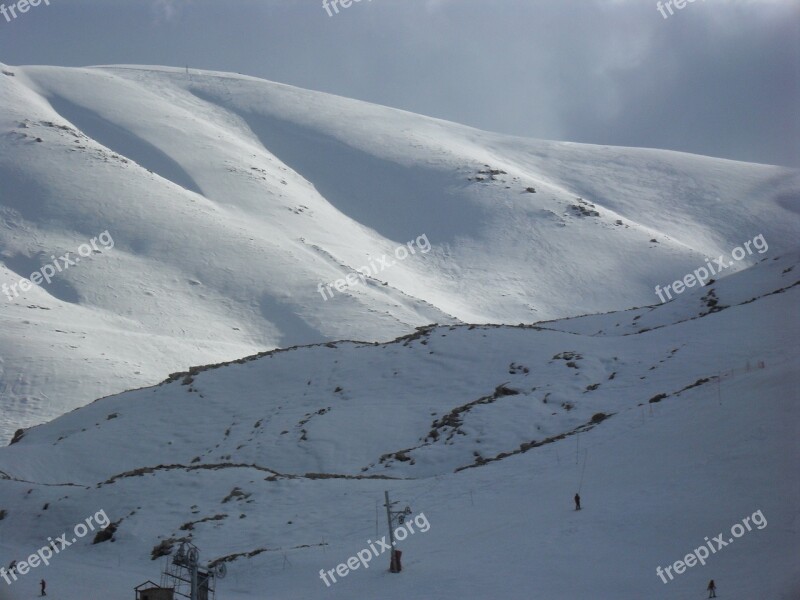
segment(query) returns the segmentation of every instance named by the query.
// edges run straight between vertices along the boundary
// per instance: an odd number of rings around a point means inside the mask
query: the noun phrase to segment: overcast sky
[[[0,62],[12,65],[45,64],[49,65],[144,64],[179,66],[237,72],[395,107],[495,131],[533,137],[603,144],[665,148],[749,161],[800,167],[800,0],[695,0],[665,19],[652,0],[362,0],[329,16],[319,0],[49,0],[8,21],[0,15]],[[19,0],[0,0],[8,7]]]

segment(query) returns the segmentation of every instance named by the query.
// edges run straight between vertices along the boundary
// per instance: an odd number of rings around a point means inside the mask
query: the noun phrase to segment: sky
[[[38,64],[72,66],[111,64],[162,65],[235,72],[368,101],[512,135],[608,145],[663,148],[746,161],[800,167],[800,0],[686,0],[681,9],[649,0],[364,0],[326,11],[321,0],[50,0],[0,22],[0,62],[12,65]],[[8,8],[20,0],[0,0]]]

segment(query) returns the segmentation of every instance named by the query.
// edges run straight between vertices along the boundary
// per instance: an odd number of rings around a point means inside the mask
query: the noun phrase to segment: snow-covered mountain
[[[150,560],[188,538],[202,550],[202,562],[225,561],[229,576],[218,585],[222,599],[433,598],[437,600],[699,598],[710,578],[716,579],[721,599],[791,599],[800,592],[796,560],[800,488],[793,469],[800,457],[797,433],[800,318],[797,314],[800,252],[761,259],[755,266],[655,307],[552,321],[535,326],[449,325],[425,327],[389,343],[336,342],[279,350],[175,374],[162,384],[103,399],[26,432],[0,454],[0,511],[0,565],[23,559],[52,538],[101,510],[116,524],[113,542],[91,543],[90,536],[62,551],[46,569],[35,570],[0,590],[2,600],[31,597],[42,574],[58,599],[86,598],[82,582],[91,581],[92,597],[125,599],[134,585],[157,577],[164,559]],[[387,574],[388,554],[328,587],[319,577],[384,535],[383,490],[431,524],[403,542],[405,570],[399,575]],[[655,573],[732,527],[758,511],[764,521],[666,585]],[[584,511],[571,509],[576,489],[582,494]]]
[[[523,323],[658,303],[653,291],[760,234],[768,242],[770,258],[796,247],[800,177],[794,170],[656,150],[615,148],[512,138],[384,107],[233,74],[151,67],[112,66],[81,69],[0,66],[0,282],[10,287],[0,302],[0,439],[101,396],[160,381],[170,372],[279,347],[344,339],[384,341],[431,323]],[[52,280],[19,294],[20,279],[49,268]],[[753,253],[729,269],[731,273],[764,257]],[[370,270],[363,282],[352,273],[363,266]],[[334,285],[350,273],[351,285]],[[114,245],[93,242],[102,234]],[[411,242],[415,253],[397,250]]]

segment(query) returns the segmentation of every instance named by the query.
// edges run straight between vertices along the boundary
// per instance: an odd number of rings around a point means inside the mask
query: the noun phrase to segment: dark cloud
[[[52,0],[7,24],[0,17],[0,60],[10,64],[90,65],[116,63],[182,65],[243,73],[384,104],[502,132],[528,136],[605,144],[659,147],[757,162],[800,166],[800,3],[796,0],[696,0],[665,20],[651,0],[363,0],[329,17],[320,0]]]

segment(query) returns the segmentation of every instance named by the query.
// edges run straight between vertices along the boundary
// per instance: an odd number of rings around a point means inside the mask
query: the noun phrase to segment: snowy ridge
[[[115,249],[57,275],[54,282],[0,303],[0,439],[98,397],[161,381],[167,373],[198,364],[228,360],[272,348],[346,338],[384,341],[433,322],[524,323],[653,303],[653,285],[668,282],[760,233],[769,241],[771,257],[794,249],[798,235],[797,203],[800,180],[795,170],[654,150],[614,148],[513,138],[370,104],[238,75],[170,68],[109,66],[92,68],[2,67],[0,94],[0,282],[11,284],[108,229]],[[417,253],[325,302],[316,289],[424,234],[433,246],[428,254]],[[762,257],[754,255],[736,266],[741,269]]]
[[[149,559],[155,547],[173,548],[181,537],[199,544],[205,561],[226,560],[230,575],[221,586],[226,598],[434,597],[442,600],[470,598],[579,598],[690,597],[713,576],[727,598],[793,598],[800,586],[793,564],[797,535],[797,480],[787,474],[800,456],[796,435],[798,357],[792,349],[800,329],[796,313],[798,252],[772,258],[662,306],[551,322],[533,326],[429,326],[389,343],[337,342],[285,349],[175,374],[160,385],[102,399],[30,431],[0,452],[0,471],[9,478],[0,489],[0,507],[9,511],[0,525],[0,565],[85,517],[88,507],[103,508],[118,525],[114,543],[78,544],[47,569],[48,580],[65,600],[80,598],[75,572],[91,578],[105,598],[123,598],[132,586],[156,575],[160,564]],[[429,518],[432,530],[404,541],[406,572],[398,578],[385,573],[385,560],[328,588],[317,577],[376,538],[375,507],[385,489]],[[769,522],[713,557],[705,568],[694,568],[664,586],[654,568],[669,563],[758,509]],[[23,597],[37,582],[31,577],[9,589]],[[580,487],[585,510],[571,511],[571,496]],[[475,564],[481,578],[463,577],[462,564]],[[720,301],[709,310],[710,292]],[[619,498],[631,499],[621,511]]]

